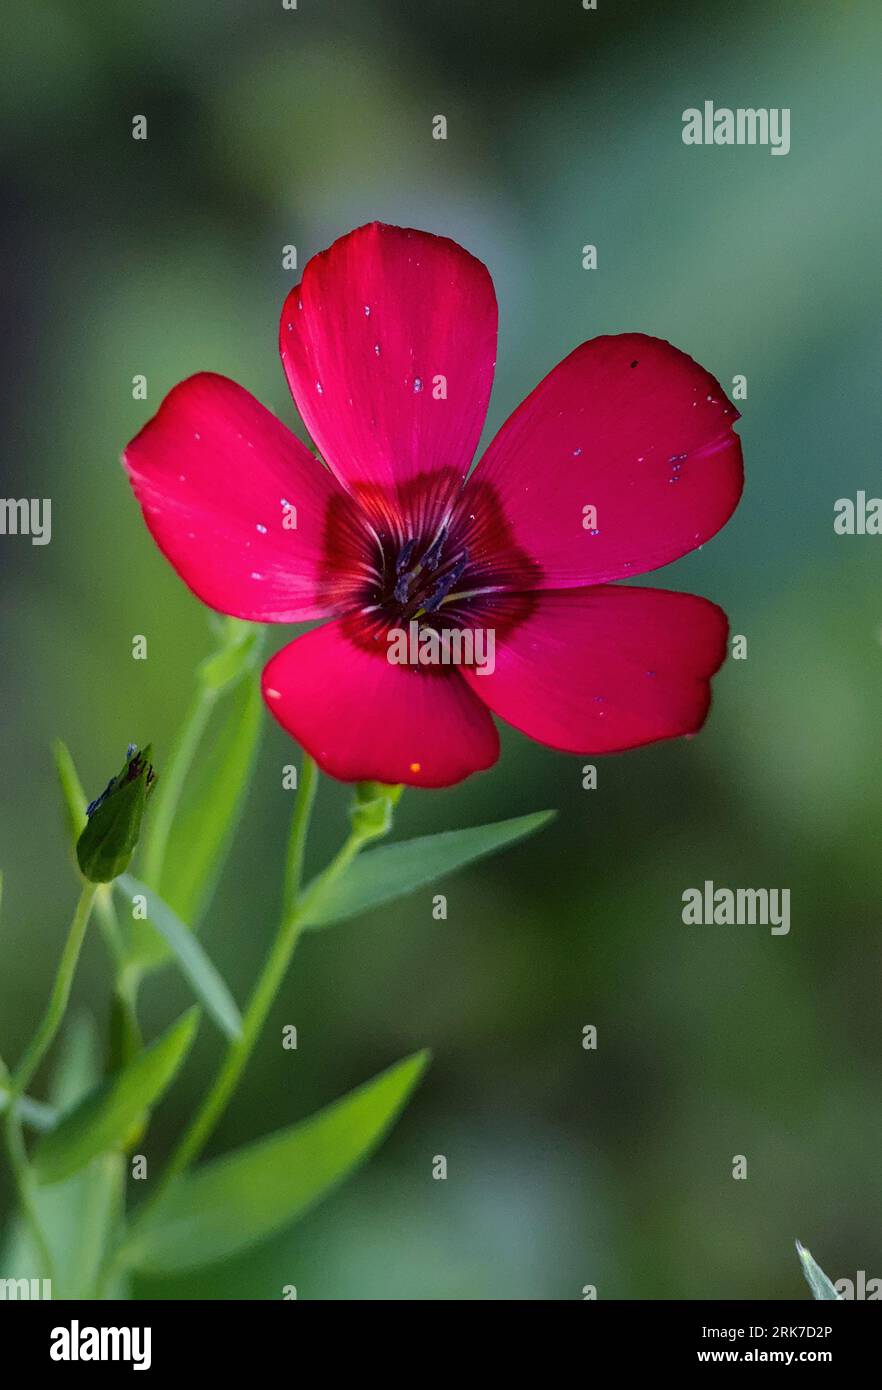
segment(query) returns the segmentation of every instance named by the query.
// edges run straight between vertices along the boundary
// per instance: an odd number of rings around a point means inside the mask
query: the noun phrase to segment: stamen
[[[413,554],[416,544],[416,540],[412,535],[407,541],[400,552],[396,564],[396,573],[400,575],[407,567]]]
[[[463,551],[449,571],[442,576],[435,588],[423,604],[423,610],[427,613],[432,613],[439,608],[464,571],[468,563],[468,551]]]
[[[442,548],[447,535],[448,525],[444,522],[434,540],[424,554],[422,562],[430,572],[435,570],[439,562]]]

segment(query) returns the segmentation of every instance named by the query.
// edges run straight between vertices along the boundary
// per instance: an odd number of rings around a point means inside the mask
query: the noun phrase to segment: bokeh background
[[[799,1235],[833,1277],[882,1274],[882,774],[881,539],[833,535],[834,500],[879,491],[880,10],[873,0],[654,4],[604,0],[590,13],[576,0],[304,0],[291,12],[277,0],[166,0],[110,6],[97,0],[16,0],[4,42],[2,431],[3,495],[52,497],[52,544],[2,538],[2,734],[0,1050],[15,1058],[45,1000],[75,892],[48,746],[63,736],[92,792],[104,785],[128,740],[152,740],[160,765],[190,696],[194,661],[210,648],[206,614],[153,548],[117,463],[121,448],[178,379],[203,368],[230,374],[299,430],[275,350],[278,309],[295,276],[281,268],[287,242],[305,259],[351,227],[376,217],[452,235],[489,264],[501,303],[500,354],[487,438],[539,378],[582,339],[633,329],[670,338],[730,385],[736,372],[749,378],[741,425],[748,485],[736,517],[713,542],[657,579],[716,599],[748,642],[748,660],[726,663],[706,730],[695,739],[600,761],[598,790],[582,790],[581,763],[506,735],[500,765],[455,790],[404,795],[395,832],[407,836],[555,806],[560,816],[539,838],[448,881],[449,920],[433,921],[430,890],[306,940],[245,1083],[211,1145],[214,1153],[298,1118],[421,1045],[434,1049],[432,1069],[386,1145],[364,1170],[295,1228],[240,1260],[139,1288],[147,1297],[276,1298],[289,1282],[306,1298],[575,1299],[590,1282],[603,1298],[806,1297],[792,1243]],[[291,747],[270,720],[238,840],[205,924],[205,943],[241,1001],[273,928],[291,797],[279,783]],[[721,885],[790,887],[792,932],[780,938],[759,927],[684,927],[680,893],[708,878]],[[708,98],[718,105],[791,107],[792,150],[684,147],[680,112]],[[211,1071],[217,1038],[209,1028],[158,1115],[150,1154],[167,1149]],[[75,1006],[105,1019],[107,967],[96,932],[77,981]],[[145,1026],[156,1031],[185,1005],[186,990],[167,972],[145,991]],[[344,829],[346,794],[322,787],[313,862],[330,853]],[[299,1025],[299,1051],[280,1050],[282,1023]],[[132,634],[148,634],[149,660],[131,660]],[[430,1179],[433,1154],[448,1155],[447,1183]],[[147,374],[149,401],[132,401],[133,374]],[[131,140],[131,117],[148,115],[148,141]],[[732,1155],[748,1156],[748,1181],[732,1181]],[[582,270],[581,247],[598,245],[598,270]],[[599,1028],[598,1052],[580,1046],[586,1023]],[[436,113],[449,121],[447,142],[430,138]]]

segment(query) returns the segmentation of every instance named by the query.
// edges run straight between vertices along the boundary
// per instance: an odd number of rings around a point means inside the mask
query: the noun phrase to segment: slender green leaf
[[[321,890],[307,905],[305,926],[324,927],[399,897],[479,859],[507,847],[544,827],[555,813],[551,811],[545,811],[482,826],[447,832],[383,846],[361,855],[341,878]]]
[[[56,739],[52,746],[53,757],[62,793],[68,826],[73,844],[78,840],[86,824],[86,810],[87,800],[69,749],[62,740]]]
[[[93,1090],[61,1118],[57,1126],[39,1141],[33,1154],[33,1167],[39,1183],[59,1182],[77,1172],[93,1158],[120,1145],[136,1120],[158,1100],[177,1072],[193,1040],[198,1021],[198,1009],[192,1008],[129,1064]]]
[[[809,1251],[797,1239],[796,1248],[800,1259],[803,1272],[815,1300],[840,1301],[840,1296],[829,1278],[815,1261]]]
[[[180,919],[196,927],[212,892],[241,812],[263,725],[263,707],[257,680],[248,674],[223,697],[186,783],[167,846],[161,878],[155,886]]]
[[[130,900],[141,894],[146,900],[147,921],[160,933],[197,998],[228,1038],[238,1038],[241,1034],[241,1016],[229,989],[196,937],[163,900],[159,895],[128,873],[115,880],[119,890]]]
[[[375,1147],[399,1113],[426,1066],[429,1054],[422,1052],[405,1059],[306,1120],[210,1163],[177,1184],[141,1231],[136,1233],[126,1254],[130,1263],[141,1269],[162,1272],[178,1271],[221,1259],[253,1245],[288,1224],[332,1190]]]

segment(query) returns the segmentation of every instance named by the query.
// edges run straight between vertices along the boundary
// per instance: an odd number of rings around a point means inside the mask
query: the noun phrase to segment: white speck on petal
[[[273,688],[267,687],[264,692],[268,699],[281,699],[281,692]]]
[[[264,535],[267,534],[267,528],[264,524],[256,523],[256,529],[259,533]]]

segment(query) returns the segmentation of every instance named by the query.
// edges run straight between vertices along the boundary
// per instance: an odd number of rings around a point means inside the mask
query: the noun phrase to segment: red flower
[[[703,543],[726,522],[741,495],[742,466],[735,411],[712,376],[669,343],[639,334],[606,335],[581,344],[551,372],[509,418],[467,479],[487,410],[496,354],[497,308],[488,269],[449,239],[375,223],[352,232],[310,262],[283,307],[280,340],[283,364],[297,407],[328,468],[244,389],[222,376],[201,373],[179,384],[125,451],[124,460],[149,529],[162,551],[197,597],[224,613],[263,623],[335,617],[284,647],[265,667],[262,691],[272,714],[335,778],[442,787],[495,763],[500,745],[491,712],[545,745],[582,755],[613,752],[698,730],[710,704],[709,680],[724,659],[728,623],[719,607],[692,595],[608,584],[662,566]],[[393,664],[388,635],[413,624],[416,636],[442,632],[495,643],[494,660],[428,665]]]

